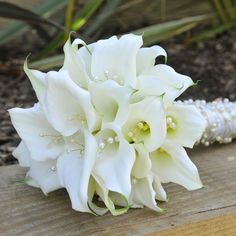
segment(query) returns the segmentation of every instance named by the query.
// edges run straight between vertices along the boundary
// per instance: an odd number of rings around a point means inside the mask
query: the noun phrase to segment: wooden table
[[[101,217],[97,217],[87,214],[77,213],[71,209],[69,200],[66,191],[60,190],[50,194],[46,198],[40,190],[15,182],[23,178],[25,170],[17,165],[5,167],[0,167],[0,235],[8,236],[17,235],[128,235],[144,235],[148,234],[159,235],[178,235],[215,236],[236,235],[236,142],[229,145],[215,146],[208,148],[197,148],[191,153],[191,157],[194,163],[198,166],[205,188],[195,191],[189,192],[181,187],[173,184],[165,185],[170,197],[170,203],[160,205],[166,208],[167,212],[163,214],[159,214],[147,209],[131,209],[127,214],[113,218],[109,213]]]

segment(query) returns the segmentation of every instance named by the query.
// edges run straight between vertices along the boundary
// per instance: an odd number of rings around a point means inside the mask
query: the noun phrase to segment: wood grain
[[[204,236],[219,235],[236,235],[236,142],[229,145],[215,146],[208,148],[197,148],[191,153],[191,157],[198,167],[205,187],[199,190],[190,192],[179,186],[173,184],[169,184],[165,186],[170,196],[170,203],[160,205],[166,208],[167,212],[163,214],[159,214],[147,209],[131,209],[127,214],[113,218],[110,214],[100,217],[95,217],[91,215],[77,212],[71,210],[70,202],[66,191],[60,190],[52,193],[45,197],[40,190],[15,182],[24,176],[25,170],[18,166],[0,167],[0,235],[8,236],[17,235],[143,235],[147,234],[158,235],[179,235],[183,236],[188,235]]]

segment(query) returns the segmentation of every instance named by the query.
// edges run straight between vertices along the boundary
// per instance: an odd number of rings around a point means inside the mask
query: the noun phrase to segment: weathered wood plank
[[[170,196],[170,202],[166,204],[162,204],[162,207],[166,207],[167,212],[163,214],[159,214],[147,209],[140,209],[130,210],[129,213],[118,217],[113,217],[109,214],[98,218],[88,214],[77,213],[71,209],[69,200],[67,194],[63,189],[50,194],[46,198],[40,190],[15,182],[23,177],[25,170],[18,166],[0,167],[0,235],[64,235],[142,235],[150,233],[155,233],[154,235],[218,235],[236,235],[236,142],[223,146],[214,146],[210,148],[196,149],[191,155],[192,159],[198,166],[205,188],[195,191],[189,192],[179,186],[172,184],[165,185]]]

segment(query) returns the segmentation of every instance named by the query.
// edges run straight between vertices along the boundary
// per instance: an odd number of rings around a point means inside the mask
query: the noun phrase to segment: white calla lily
[[[206,127],[206,121],[204,118],[196,108],[195,106],[191,105],[187,105],[175,103],[174,104],[168,107],[167,110],[167,139],[180,145],[187,147],[192,148],[196,141],[197,141],[201,138],[202,134]]]
[[[150,69],[143,72],[137,79],[137,88],[138,92],[136,93],[141,96],[154,95],[159,96],[164,94],[164,100],[165,104],[170,104],[188,88],[194,84],[190,77],[177,73],[174,69],[167,65],[161,64],[155,66]]]
[[[19,161],[20,165],[24,166],[25,167],[30,167],[29,171],[27,172],[25,180],[27,184],[32,186],[34,187],[41,188],[43,192],[47,195],[49,192],[62,188],[61,183],[60,185],[59,179],[56,172],[56,160],[50,159],[45,160],[41,161],[38,161],[31,158],[30,153],[28,149],[22,141],[21,142],[17,148],[13,153],[13,154]]]
[[[127,34],[129,35],[125,35],[118,39],[114,36],[108,39],[98,41],[95,46],[92,54],[91,69],[92,75],[94,78],[94,80],[102,81],[110,79],[115,81],[122,85],[129,85],[135,88],[136,82],[136,57],[139,49],[142,45],[143,41],[141,36],[137,36],[132,34]]]
[[[146,71],[147,71],[152,68],[155,64],[155,59],[160,56],[164,56],[166,62],[167,58],[167,54],[165,50],[162,47],[158,46],[151,46],[153,47],[140,48],[137,54],[137,75],[139,75]]]
[[[117,209],[114,202],[114,194],[112,197],[110,190],[106,188],[106,185],[104,181],[99,177],[95,175],[93,175],[95,180],[96,180],[96,192],[100,198],[101,198],[105,205],[114,216],[120,215],[125,213],[127,212],[129,208],[128,199],[126,199],[126,197],[118,193],[115,193],[117,198],[118,195],[119,197],[119,198],[123,199],[122,203],[125,202],[125,203],[122,208],[119,208]]]
[[[131,191],[131,183],[130,176],[131,170],[135,160],[135,152],[133,146],[131,145],[123,138],[120,127],[114,123],[105,125],[101,131],[96,134],[96,138],[98,143],[99,150],[98,151],[98,156],[94,170],[95,175],[101,178],[104,182],[106,188],[112,191],[119,193],[123,195],[128,199],[129,195]]]
[[[162,211],[164,210],[157,206],[156,197],[156,193],[153,187],[153,178],[150,174],[146,177],[141,179],[135,179],[135,180],[132,186],[132,192],[130,197],[130,201],[131,207],[136,208],[136,207],[140,208],[141,206],[145,206],[158,212],[164,212]]]
[[[201,188],[202,184],[196,167],[192,161],[189,158],[184,148],[168,141],[166,141],[162,147],[151,153],[150,152],[150,156],[152,163],[152,169],[155,174],[159,177],[161,183],[165,183],[172,182],[183,186],[189,190],[193,190]]]
[[[30,153],[31,158],[35,160],[42,161],[49,159],[55,159],[62,153],[64,141],[62,135],[53,128],[49,123],[43,113],[38,103],[34,107],[26,109],[18,108],[13,108],[9,110],[11,120],[14,126]]]
[[[70,78],[66,71],[61,71],[59,72],[51,72],[47,74],[47,82],[46,107],[47,114],[49,121],[53,124],[54,128],[64,135],[69,136],[73,134],[83,127],[87,127],[91,132],[99,128],[100,120],[95,111],[91,103],[90,94],[85,90],[76,85]]]
[[[111,80],[109,80],[102,83],[91,83],[89,89],[90,95],[91,93],[92,103],[93,103],[96,110],[102,117],[103,124],[104,123],[115,122],[115,123],[120,124],[124,122],[129,109],[129,97],[133,90],[131,88],[127,87],[123,87]]]
[[[89,181],[94,164],[96,160],[97,144],[94,137],[85,129],[81,129],[80,131],[71,137],[66,139],[66,145],[67,147],[64,153],[58,158],[57,165],[57,170],[61,185],[65,187],[69,193],[72,204],[72,208],[79,211],[84,212],[91,212],[88,206],[89,199],[88,198],[88,189]]]
[[[148,96],[140,101],[136,103],[130,105],[129,113],[127,120],[123,126],[122,129],[124,137],[131,143],[139,143],[143,142],[145,147],[147,148],[149,152],[153,151],[162,145],[166,136],[166,131],[165,112],[162,101],[162,97]]]
[[[64,53],[65,55],[63,67],[62,66],[61,71],[65,70],[68,71],[70,77],[76,84],[85,89],[87,89],[90,80],[88,75],[86,71],[86,67],[85,63],[82,58],[78,52],[78,45],[81,45],[86,46],[86,43],[80,39],[75,39],[71,45],[71,40],[70,36],[64,46]]]

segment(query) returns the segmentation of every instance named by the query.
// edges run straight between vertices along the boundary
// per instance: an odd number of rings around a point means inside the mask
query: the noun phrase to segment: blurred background
[[[174,67],[176,71],[190,76],[195,81],[201,80],[198,85],[190,89],[182,98],[203,99],[210,101],[218,98],[227,97],[231,100],[236,100],[236,16],[236,0],[122,0],[9,0],[0,2],[0,165],[12,164],[16,162],[11,153],[19,142],[19,138],[11,125],[7,109],[14,107],[30,107],[36,100],[35,96],[22,68],[25,57],[31,53],[29,67],[45,71],[55,69],[63,63],[62,47],[70,31],[75,31],[77,36],[89,43],[114,35],[120,35],[130,32],[144,35],[144,45],[148,46],[157,44],[165,48],[168,54],[168,64]]]

